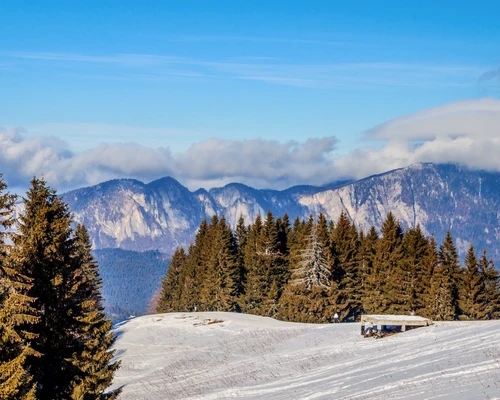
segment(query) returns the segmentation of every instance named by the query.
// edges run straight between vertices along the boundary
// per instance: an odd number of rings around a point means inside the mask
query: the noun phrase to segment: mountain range
[[[247,223],[253,222],[257,215],[264,216],[270,209],[276,217],[287,212],[292,222],[295,217],[308,218],[311,214],[315,217],[322,213],[335,222],[343,210],[360,229],[368,230],[372,225],[379,229],[388,212],[392,211],[404,228],[419,224],[427,235],[434,235],[439,245],[448,229],[452,233],[458,250],[463,255],[471,241],[480,252],[484,247],[495,261],[500,259],[500,249],[497,245],[500,234],[500,173],[467,169],[458,165],[422,163],[350,182],[337,182],[323,187],[297,186],[281,191],[264,189],[255,189],[239,183],[232,183],[220,188],[205,190],[190,191],[172,177],[165,177],[146,184],[132,179],[119,179],[68,192],[62,195],[75,214],[75,220],[86,225],[90,233],[95,249],[118,248],[137,251],[157,250],[170,256],[177,246],[188,246],[192,241],[203,218],[209,219],[213,215],[223,216],[234,227],[241,214]]]

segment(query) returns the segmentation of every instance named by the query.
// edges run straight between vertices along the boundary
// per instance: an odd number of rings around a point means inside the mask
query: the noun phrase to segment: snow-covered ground
[[[117,357],[123,364],[117,373],[113,387],[124,386],[119,400],[134,399],[287,399],[500,399],[500,321],[464,322],[436,322],[433,326],[416,329],[380,339],[364,338],[360,335],[360,324],[302,324],[282,322],[268,318],[232,313],[173,313],[145,316],[131,320],[117,327]]]

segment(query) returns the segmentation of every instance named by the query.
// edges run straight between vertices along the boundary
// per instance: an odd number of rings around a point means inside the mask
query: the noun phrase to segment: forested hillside
[[[103,249],[92,251],[100,267],[100,275],[103,280],[103,287],[102,292],[104,299],[104,303],[107,314],[115,320],[121,320],[133,315],[143,315],[146,311],[149,302],[160,285],[161,279],[166,273],[169,261],[165,256],[157,251],[136,252],[119,249]]]
[[[468,320],[500,318],[500,293],[499,274],[486,252],[480,251],[478,256],[471,243],[463,267],[460,263],[451,232],[447,233],[441,244],[437,244],[432,236],[426,237],[419,226],[403,230],[399,221],[390,212],[383,222],[380,235],[373,226],[367,233],[358,229],[343,212],[336,222],[328,221],[322,213],[316,221],[312,216],[307,220],[296,218],[292,225],[286,215],[275,219],[270,211],[264,221],[259,215],[252,225],[246,226],[242,217],[233,232],[224,218],[213,217],[210,222],[202,221],[194,242],[186,253],[183,248],[177,249],[162,284],[162,292],[157,308],[157,312],[184,311],[237,311],[299,322],[331,322],[336,311],[342,321],[357,321],[361,313],[414,313],[436,320]]]

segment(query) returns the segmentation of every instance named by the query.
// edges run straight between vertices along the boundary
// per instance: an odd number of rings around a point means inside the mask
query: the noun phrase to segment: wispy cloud
[[[4,54],[13,58],[50,61],[85,63],[116,64],[131,67],[147,67],[157,65],[165,65],[182,62],[184,58],[167,56],[144,54],[125,54],[103,55],[89,55],[70,53],[33,52],[12,52]]]
[[[112,73],[107,68],[87,76],[93,77],[125,80],[156,81],[164,79],[205,79],[259,81],[271,84],[311,88],[373,89],[380,88],[415,87],[426,88],[472,86],[476,85],[477,79],[485,70],[484,66],[474,65],[447,65],[419,63],[382,62],[334,63],[316,64],[264,57],[240,57],[237,61],[217,60],[198,60],[181,57],[147,54],[88,55],[68,53],[16,52],[2,54],[10,60],[22,60],[32,62],[45,62],[54,63],[61,68],[69,75],[82,75],[73,70],[71,64],[92,64],[115,67]]]
[[[330,82],[313,79],[295,78],[286,77],[268,76],[244,76],[240,79],[259,81],[274,84],[289,86],[309,88],[324,88],[330,86]]]
[[[313,38],[296,38],[274,37],[247,36],[229,35],[180,35],[176,36],[171,36],[166,39],[173,41],[190,42],[221,42],[225,43],[230,42],[275,43],[282,44],[302,44],[306,45],[315,44],[319,44],[331,46],[344,46],[359,45],[361,42],[355,40],[345,39],[333,40]]]

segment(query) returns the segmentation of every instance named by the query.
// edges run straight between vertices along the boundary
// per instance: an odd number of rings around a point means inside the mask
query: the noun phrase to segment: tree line
[[[72,216],[67,206],[51,187],[42,179],[34,178],[23,202],[25,207],[23,214],[14,220],[13,208],[16,197],[6,191],[7,187],[0,174],[0,288],[0,399],[87,400],[116,398],[120,390],[106,391],[119,364],[112,361],[114,352],[110,349],[114,341],[110,320],[105,316],[100,291],[102,284],[97,265],[92,255],[89,236],[84,226],[79,224],[72,228]],[[15,233],[7,233],[14,222],[18,225]]]
[[[425,236],[420,225],[403,230],[399,221],[389,212],[379,232],[373,227],[366,232],[357,229],[344,212],[334,224],[321,213],[316,221],[311,217],[307,220],[296,219],[291,224],[288,215],[276,218],[269,210],[265,219],[258,216],[253,224],[247,226],[241,216],[234,231],[229,226],[224,217],[202,221],[193,244],[185,251],[182,247],[176,250],[166,275],[162,281],[162,290],[157,306],[157,312],[191,311],[229,311],[249,313],[297,322],[332,322],[334,313],[338,313],[342,321],[358,321],[361,314],[408,314],[413,313],[436,320],[469,320],[500,318],[500,275],[484,250],[479,257],[471,243],[463,267],[449,230],[439,248],[434,238]]]

